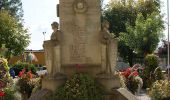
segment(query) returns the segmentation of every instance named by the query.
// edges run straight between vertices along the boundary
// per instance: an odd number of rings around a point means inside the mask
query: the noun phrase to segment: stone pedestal
[[[119,77],[116,75],[101,74],[100,74],[99,75],[98,74],[96,78],[97,82],[98,82],[103,86],[105,90],[103,91],[106,91],[108,93],[112,92],[112,89],[117,89],[121,87],[121,85]]]
[[[59,77],[55,77],[57,78],[51,77],[47,77],[42,80],[42,89],[47,89],[52,91],[55,92],[57,88],[64,84],[66,82],[67,78],[63,76]]]
[[[101,66],[89,65],[81,65],[80,67],[76,67],[76,65],[71,66],[67,67],[69,66],[62,66],[62,68],[61,72],[67,73],[67,76],[70,77],[76,73],[84,73],[89,75],[93,77],[96,77],[96,73],[100,72],[101,70],[99,67]]]
[[[138,100],[136,96],[135,96],[130,92],[126,89],[122,88],[118,88],[120,89],[112,89],[113,98],[111,99],[108,100]]]

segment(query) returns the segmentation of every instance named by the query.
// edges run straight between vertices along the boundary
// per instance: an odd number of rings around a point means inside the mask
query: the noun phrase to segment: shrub
[[[149,91],[149,94],[153,100],[162,100],[163,98],[170,97],[170,81],[166,80],[157,80],[156,83],[155,81]]]
[[[149,72],[153,72],[158,66],[159,62],[158,60],[158,56],[157,56],[153,54],[150,54],[146,56],[144,62],[145,60],[145,65],[147,69]]]
[[[27,63],[23,62],[25,63],[21,62],[19,62],[15,64],[14,63],[13,68],[15,72],[15,75],[18,76],[19,72],[23,70],[22,69],[26,68],[27,72],[29,70],[32,70],[30,71],[34,74],[36,74],[36,72],[37,68],[32,64]]]
[[[65,84],[63,85],[65,86],[63,86],[58,89],[57,90],[54,97],[53,96],[52,100],[101,100],[102,98],[101,91],[101,87],[96,83],[94,79],[87,75],[83,74],[75,74],[71,79],[67,80]]]
[[[161,80],[165,77],[163,77],[162,69],[159,67],[157,67],[154,72],[155,81],[156,80]]]
[[[158,63],[158,57],[157,56],[153,54],[150,54],[146,56],[145,60],[145,64],[144,75],[143,73],[142,77],[144,81],[144,88],[150,88],[153,83],[157,80],[159,80],[163,79],[163,75],[162,71],[158,66],[159,61]]]

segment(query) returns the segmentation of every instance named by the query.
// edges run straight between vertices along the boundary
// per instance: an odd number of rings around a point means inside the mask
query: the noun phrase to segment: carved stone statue
[[[59,73],[60,73],[61,62],[60,61],[60,49],[61,35],[61,31],[59,29],[59,24],[57,22],[53,22],[51,25],[51,26],[53,30],[53,32],[51,36],[51,40],[45,41],[43,46],[44,46],[45,53],[46,59],[46,63],[47,69],[50,75],[54,76]]]
[[[104,59],[106,61],[102,61],[104,62],[103,68],[104,66],[104,73],[111,74],[112,73],[111,60],[110,56],[111,54],[110,55],[111,51],[112,47],[111,49],[111,43],[114,37],[112,34],[111,35],[108,29],[109,27],[109,22],[105,20],[104,20],[102,24],[101,39],[102,45],[103,43],[102,49],[105,49],[103,50],[104,54],[103,56],[105,56]]]
[[[53,22],[51,25],[51,26],[53,30],[53,32],[51,36],[51,40],[54,42],[54,46],[57,45],[59,45],[61,40],[61,31],[59,29],[59,24],[57,22]]]

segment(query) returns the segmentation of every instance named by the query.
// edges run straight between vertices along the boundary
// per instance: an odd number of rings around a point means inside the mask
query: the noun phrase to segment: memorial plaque
[[[101,65],[101,46],[99,40],[99,33],[101,29],[101,25],[100,18],[101,15],[100,10],[100,0],[60,0],[60,12],[60,29],[63,33],[63,37],[61,47],[61,64],[63,65],[67,65],[82,64]]]

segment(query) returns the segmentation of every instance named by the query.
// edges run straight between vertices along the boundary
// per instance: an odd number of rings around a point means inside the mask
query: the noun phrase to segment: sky
[[[44,32],[46,32],[45,37],[46,40],[49,39],[50,36],[52,32],[51,27],[51,23],[54,21],[60,22],[57,20],[59,20],[56,15],[56,5],[58,2],[58,0],[22,0],[23,7],[24,13],[24,24],[27,29],[28,27],[29,33],[30,35],[31,33],[31,42],[27,49],[38,50],[43,48],[42,46],[44,39],[43,31]]]
[[[35,50],[39,50],[44,48],[42,46],[45,36],[45,40],[49,40],[52,32],[51,25],[52,22],[55,21],[59,22],[59,19],[57,18],[56,11],[56,5],[59,3],[58,0],[21,0],[23,5],[24,15],[24,25],[26,29],[27,27],[29,31],[28,31],[31,36],[30,43],[27,49]],[[163,12],[166,16],[166,0],[161,0],[162,2],[162,14]],[[104,0],[104,3],[107,4],[109,0]],[[165,29],[164,33],[167,33],[167,29]],[[44,37],[43,32],[47,32],[46,33]],[[164,19],[167,20],[167,18],[165,15]],[[166,36],[165,34],[165,38],[166,40]]]

